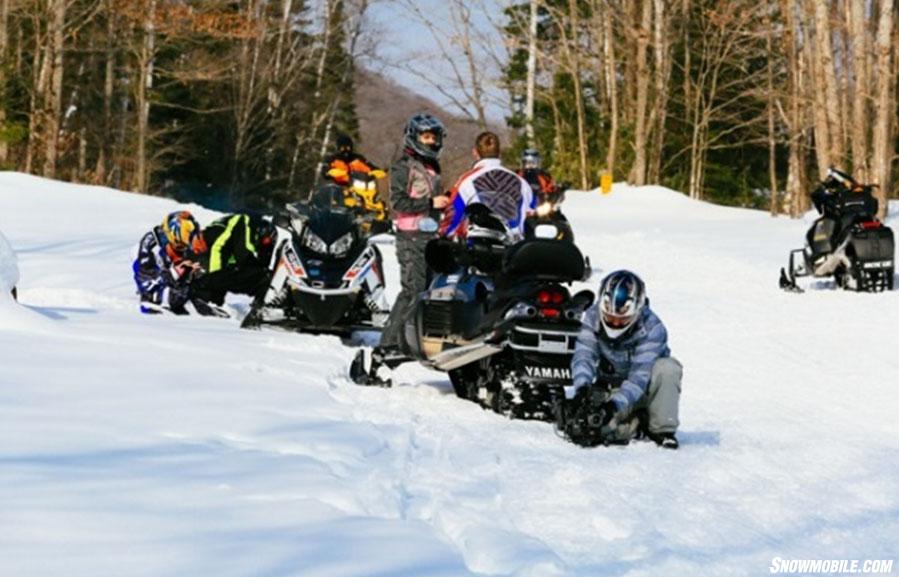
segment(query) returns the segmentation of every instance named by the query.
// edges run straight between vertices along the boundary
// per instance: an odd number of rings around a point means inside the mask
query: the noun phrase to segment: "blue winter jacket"
[[[136,258],[133,263],[134,279],[139,293],[144,301],[148,301],[160,305],[169,305],[171,297],[170,290],[177,284],[173,270],[173,262],[166,250],[166,239],[159,225],[152,230],[146,233],[140,242]]]
[[[621,383],[611,396],[619,410],[625,410],[634,405],[648,390],[653,366],[658,359],[671,356],[667,341],[667,330],[661,321],[650,309],[648,305],[643,308],[640,317],[630,331],[617,340],[610,339],[599,324],[598,303],[585,312],[571,365],[574,389],[593,384],[599,375]],[[604,370],[600,375],[600,366]]]

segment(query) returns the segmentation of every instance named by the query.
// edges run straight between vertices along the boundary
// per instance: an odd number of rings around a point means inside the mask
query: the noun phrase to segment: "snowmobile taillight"
[[[551,319],[556,319],[561,316],[561,312],[559,309],[555,308],[546,307],[539,310],[539,315],[544,318]]]
[[[559,290],[546,289],[538,292],[537,296],[537,300],[540,305],[544,305],[553,304],[557,305],[562,303],[565,299],[565,293]]]
[[[867,230],[879,228],[883,225],[878,221],[866,221],[868,222],[864,222],[860,223],[861,228]]]

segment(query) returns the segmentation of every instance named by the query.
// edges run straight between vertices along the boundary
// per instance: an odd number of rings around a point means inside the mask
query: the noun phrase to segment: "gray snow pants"
[[[665,357],[657,360],[653,366],[650,383],[646,394],[623,416],[618,419],[618,425],[616,435],[619,439],[631,439],[636,432],[638,423],[635,417],[638,411],[645,410],[648,415],[648,430],[652,433],[675,433],[679,425],[678,415],[683,369],[681,363],[672,357]]]
[[[401,346],[400,340],[403,329],[404,322],[419,293],[427,290],[427,265],[425,261],[425,249],[428,242],[434,237],[430,234],[421,233],[397,232],[395,236],[395,246],[397,258],[401,271],[401,291],[398,295],[392,307],[387,321],[383,329],[379,345],[383,347],[397,347]]]

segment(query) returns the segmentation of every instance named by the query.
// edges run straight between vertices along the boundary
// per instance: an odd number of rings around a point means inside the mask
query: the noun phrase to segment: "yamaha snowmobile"
[[[372,215],[360,213],[344,206],[342,189],[335,185],[326,185],[315,194],[310,202],[287,205],[286,212],[276,217],[278,236],[270,268],[271,281],[265,296],[255,302],[242,324],[244,328],[267,324],[308,332],[339,334],[346,337],[356,330],[378,330],[383,326],[389,312],[384,295],[384,275],[380,251],[368,242],[370,237],[364,230],[366,224],[371,224]]]
[[[421,295],[411,316],[406,322],[404,337],[410,353],[429,367],[447,372],[457,395],[510,417],[554,420],[554,406],[564,394],[563,387],[571,384],[570,365],[584,310],[593,303],[593,292],[585,290],[572,295],[568,287],[575,281],[586,280],[590,269],[587,261],[572,242],[558,239],[559,233],[547,224],[538,230],[539,236],[510,246],[504,225],[481,204],[467,208],[468,236],[464,244],[445,239],[434,240],[428,246],[426,256],[429,266],[438,273],[427,291]]]
[[[781,268],[780,287],[788,291],[803,292],[796,282],[797,278],[807,276],[822,278],[833,277],[838,287],[854,291],[877,292],[894,289],[894,232],[876,218],[878,203],[871,193],[872,185],[861,185],[845,173],[831,168],[826,179],[812,195],[813,204],[821,215],[807,232],[805,248],[791,251],[788,269]]]

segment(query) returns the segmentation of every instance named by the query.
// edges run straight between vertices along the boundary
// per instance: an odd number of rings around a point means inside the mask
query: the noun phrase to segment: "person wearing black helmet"
[[[644,435],[663,448],[677,449],[676,429],[679,425],[678,412],[683,367],[670,354],[665,326],[649,306],[643,281],[631,271],[619,270],[607,275],[600,285],[597,302],[585,312],[571,365],[573,385],[566,390],[566,397],[599,404],[594,409],[604,442],[623,442]]]
[[[202,263],[205,273],[194,281],[190,292],[206,301],[222,305],[227,292],[257,296],[268,287],[269,263],[272,256],[276,234],[274,225],[268,219],[244,214],[231,214],[214,221],[203,230],[203,238],[209,250],[204,254]]]
[[[541,157],[538,151],[532,148],[523,150],[520,161],[520,167],[517,174],[526,180],[531,186],[538,200],[538,204],[548,201],[554,203],[561,201],[566,186],[557,184],[553,179],[550,173],[543,169]]]
[[[446,133],[443,123],[433,115],[419,112],[409,119],[404,130],[404,148],[402,156],[390,167],[390,184],[389,203],[395,230],[395,246],[401,272],[401,290],[394,303],[377,347],[371,351],[364,349],[359,352],[351,368],[351,377],[359,384],[389,385],[389,379],[381,368],[395,366],[409,359],[401,349],[401,333],[404,320],[416,296],[427,288],[427,266],[425,260],[425,249],[428,241],[435,238],[441,211],[448,205],[450,199],[442,192],[439,159]]]
[[[351,181],[352,172],[358,172],[371,175],[378,179],[385,177],[386,173],[379,169],[376,165],[354,150],[354,143],[351,137],[345,134],[339,134],[336,139],[336,151],[326,158],[322,166],[321,175],[324,180],[343,186],[348,185]]]

